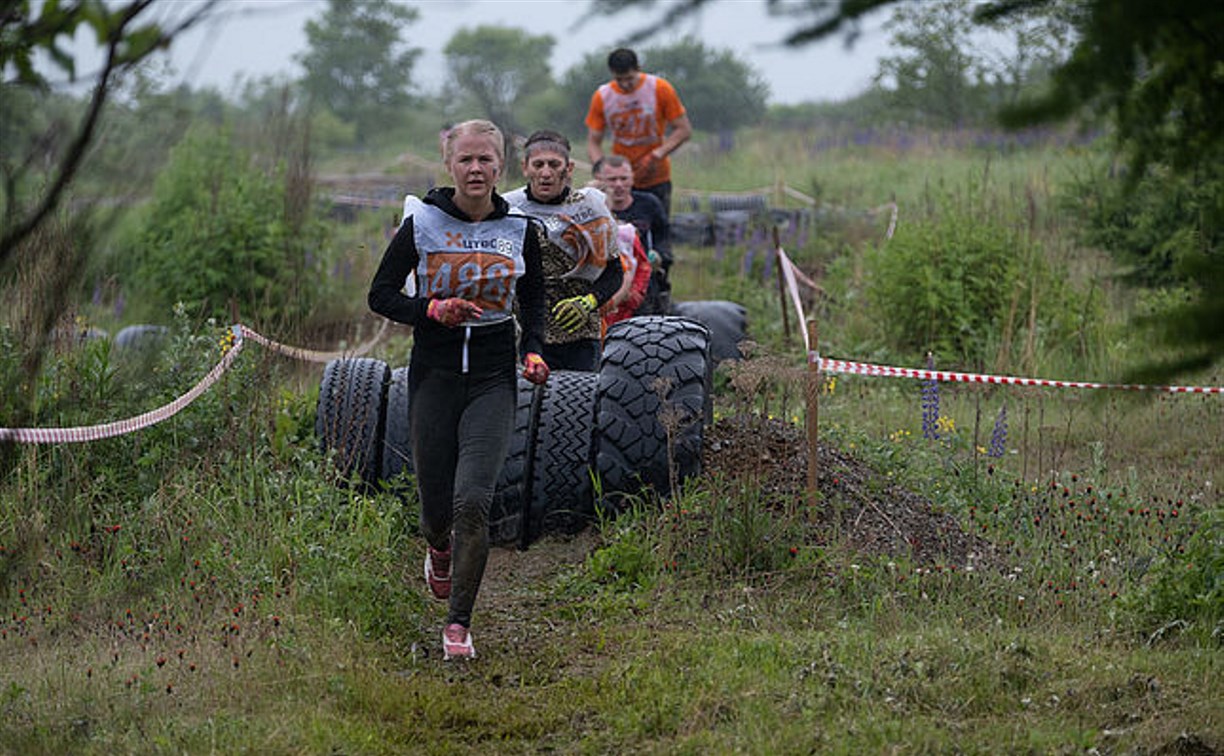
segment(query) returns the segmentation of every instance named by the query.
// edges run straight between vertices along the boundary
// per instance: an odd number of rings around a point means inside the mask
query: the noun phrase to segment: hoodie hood
[[[471,218],[454,203],[455,187],[435,187],[429,191],[423,199],[424,203],[436,206],[444,212],[453,217],[466,222],[473,222]],[[483,220],[491,220],[504,217],[509,213],[510,207],[504,198],[494,190],[492,194],[493,212]]]

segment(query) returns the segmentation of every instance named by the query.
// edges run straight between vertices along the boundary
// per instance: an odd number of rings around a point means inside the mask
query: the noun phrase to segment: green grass
[[[421,590],[414,500],[363,495],[337,481],[311,434],[319,373],[250,345],[231,376],[174,419],[139,434],[92,444],[16,448],[0,493],[0,750],[9,753],[827,753],[1124,753],[1224,748],[1220,487],[1224,482],[1224,405],[1219,398],[940,385],[940,439],[924,439],[920,383],[824,375],[820,397],[821,441],[873,465],[872,489],[905,486],[999,548],[997,566],[923,564],[904,554],[872,556],[856,551],[846,533],[816,530],[792,509],[763,509],[752,487],[705,478],[670,503],[651,501],[573,542],[544,540],[525,553],[498,552],[476,612],[477,662],[460,666],[439,660],[436,636],[444,611]],[[729,156],[686,148],[677,160],[677,185],[738,191],[785,181],[805,191],[815,183],[827,204],[857,211],[896,196],[903,221],[920,213],[929,187],[942,183],[971,200],[1021,216],[1036,206],[1043,254],[1068,263],[1070,283],[1089,289],[1100,255],[1074,247],[1071,221],[1055,213],[1056,176],[1080,157],[1045,148],[990,156],[965,150],[876,146],[807,153],[800,134],[746,135]],[[758,267],[742,275],[736,250],[682,249],[674,272],[677,299],[727,298],[747,305],[756,351],[741,372],[718,371],[716,411],[804,421],[803,360],[795,321],[783,333],[776,284]],[[98,344],[54,357],[38,385],[38,425],[101,422],[137,414],[180,394],[217,360],[219,328],[179,321],[172,344],[153,363],[131,366]],[[830,222],[792,254],[815,277],[845,265],[843,282],[821,278],[835,296],[813,302],[826,354],[919,366],[867,337],[875,314],[855,297],[854,257],[883,236],[880,217]],[[1084,350],[1044,344],[1029,366],[1053,377],[1109,381],[1148,349],[1125,325],[1127,293],[1109,288],[1110,302]],[[335,231],[338,303],[321,319],[318,342],[353,338],[381,229],[374,215]],[[1008,408],[1002,457],[986,456],[1000,406]],[[375,355],[402,365],[409,341],[397,333]],[[1219,371],[1186,377],[1188,382],[1220,386]]]

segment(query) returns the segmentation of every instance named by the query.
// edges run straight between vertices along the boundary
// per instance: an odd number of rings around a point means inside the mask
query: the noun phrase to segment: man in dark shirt
[[[637,230],[639,238],[647,252],[652,268],[651,281],[645,299],[635,315],[668,314],[670,310],[670,290],[669,273],[673,259],[667,215],[660,200],[650,192],[632,190],[633,168],[625,157],[616,154],[603,157],[596,166],[595,177],[605,191],[610,208],[618,220],[632,223]]]

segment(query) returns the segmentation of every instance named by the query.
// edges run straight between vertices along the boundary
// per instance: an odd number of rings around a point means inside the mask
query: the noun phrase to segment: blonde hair
[[[444,153],[444,162],[449,163],[454,151],[454,145],[458,137],[467,135],[491,137],[499,160],[503,165],[505,161],[505,139],[503,133],[493,122],[482,119],[473,119],[458,123],[449,129],[445,136]]]

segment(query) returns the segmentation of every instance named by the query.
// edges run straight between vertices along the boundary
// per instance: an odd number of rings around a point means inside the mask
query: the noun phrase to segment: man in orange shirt
[[[636,52],[620,47],[609,55],[607,64],[614,79],[598,88],[593,95],[585,121],[588,128],[587,154],[593,164],[604,156],[603,141],[605,133],[611,132],[612,152],[626,157],[633,165],[634,179],[633,189],[651,192],[660,199],[666,212],[670,217],[671,180],[669,155],[691,137],[692,129],[684,107],[672,85],[662,77],[641,73]]]

